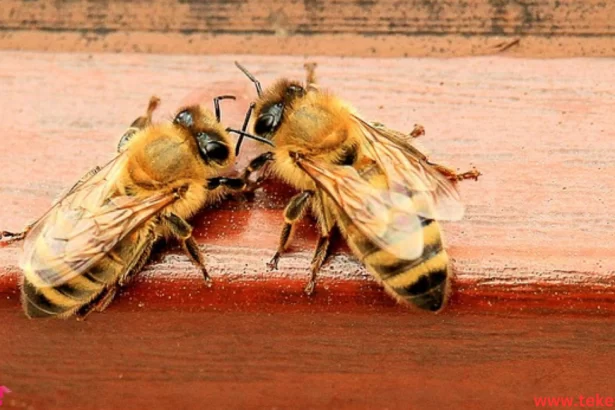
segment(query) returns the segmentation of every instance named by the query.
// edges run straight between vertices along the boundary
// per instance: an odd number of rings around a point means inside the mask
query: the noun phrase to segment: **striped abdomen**
[[[343,212],[339,212],[337,220],[341,230],[344,234],[351,249],[354,253],[364,264],[369,271],[384,284],[386,290],[399,301],[409,302],[423,309],[433,311],[440,310],[444,305],[448,294],[450,272],[448,256],[443,247],[439,225],[434,219],[420,218],[421,225],[418,229],[422,229],[424,247],[422,255],[416,259],[402,259],[381,248],[362,233],[358,229]],[[374,168],[370,168],[361,172],[362,176],[375,186],[381,186],[383,182],[383,175]]]
[[[136,271],[140,270],[149,257],[153,241],[153,235],[142,231],[128,236],[116,245],[113,250],[106,255],[86,272],[60,285],[53,287],[43,287],[35,285],[41,281],[37,278],[42,272],[24,271],[21,295],[23,308],[27,316],[32,318],[47,317],[54,317],[64,318],[77,314],[84,314],[100,301],[108,291],[114,292],[119,280]],[[44,239],[40,237],[37,251],[32,255],[35,259],[40,252],[50,252],[45,248]]]
[[[346,218],[345,225],[341,230],[346,232],[347,242],[355,254],[365,265],[369,271],[381,280],[388,292],[399,300],[412,303],[423,309],[437,312],[444,304],[447,296],[449,271],[448,257],[442,245],[438,223],[430,219],[423,219],[423,228],[424,247],[422,256],[418,259],[410,260],[401,259],[378,247],[360,232]]]

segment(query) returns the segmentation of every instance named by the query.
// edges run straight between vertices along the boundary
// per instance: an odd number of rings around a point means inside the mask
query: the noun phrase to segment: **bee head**
[[[222,165],[228,161],[231,155],[231,152],[223,137],[214,130],[204,130],[195,132],[195,136],[201,157],[205,162],[209,163],[213,162]]]
[[[257,135],[270,135],[275,132],[281,123],[283,118],[284,110],[289,108],[296,100],[302,98],[306,93],[305,88],[300,84],[296,82],[291,82],[287,80],[281,80],[269,89],[261,99],[262,103],[256,108],[257,118],[254,126],[254,130]]]
[[[196,105],[181,109],[173,120],[174,124],[186,130],[194,139],[196,143],[200,157],[208,164],[223,166],[231,160],[233,155],[229,147],[229,140],[228,133],[213,116],[212,113],[200,106]]]

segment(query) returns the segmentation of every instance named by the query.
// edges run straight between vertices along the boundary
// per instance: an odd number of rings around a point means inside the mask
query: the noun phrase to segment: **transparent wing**
[[[458,220],[462,218],[464,213],[464,207],[460,200],[459,195],[454,185],[426,162],[425,156],[393,132],[381,127],[376,127],[355,116],[356,123],[365,140],[365,147],[370,156],[380,166],[387,177],[390,189],[394,191],[407,190],[415,203],[416,213],[425,218],[444,220]],[[418,196],[417,193],[424,193]]]
[[[174,192],[157,192],[145,197],[139,196],[116,195],[116,183],[126,161],[126,154],[120,154],[97,173],[82,181],[52,207],[29,231],[24,242],[24,251],[20,264],[30,279],[34,278],[39,286],[57,286],[85,272],[104,257],[110,251],[130,232],[176,199]]]
[[[410,197],[405,189],[398,191],[394,189],[386,190],[375,188],[359,175],[353,167],[335,165],[306,158],[297,158],[296,162],[337,204],[340,208],[363,234],[381,248],[403,259],[415,259],[421,256],[423,252],[423,234],[421,229],[422,219],[418,215],[414,199]]]

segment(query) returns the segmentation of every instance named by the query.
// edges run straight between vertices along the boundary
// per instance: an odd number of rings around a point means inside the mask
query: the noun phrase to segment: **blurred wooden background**
[[[90,0],[53,1],[37,0],[3,0],[0,10],[0,47],[40,51],[137,52],[179,54],[217,54],[244,53],[266,55],[313,55],[387,57],[422,56],[459,56],[492,54],[505,49],[509,54],[532,57],[614,56],[615,48],[612,38],[615,33],[615,7],[611,2],[598,0],[554,0],[538,1],[496,0],[456,0],[448,1],[426,0],[342,0],[331,2],[324,0],[282,1],[236,0],[156,0],[148,1],[116,0],[112,1]]]
[[[528,408],[541,396],[613,395],[612,364],[615,357],[615,258],[613,218],[615,205],[614,59],[615,4],[598,1],[338,1],[268,2],[246,1],[3,1],[0,10],[0,165],[0,230],[17,230],[46,210],[55,196],[90,168],[109,159],[122,132],[143,109],[151,93],[161,96],[163,105],[154,118],[164,119],[189,100],[210,104],[213,96],[234,93],[238,101],[223,103],[223,122],[238,127],[255,90],[232,63],[239,59],[267,85],[280,76],[303,79],[303,62],[317,61],[320,83],[354,104],[364,116],[404,131],[420,122],[428,132],[420,141],[438,161],[464,170],[475,164],[485,176],[459,186],[468,210],[464,220],[442,225],[456,275],[450,307],[436,316],[395,305],[339,241],[312,298],[302,295],[317,234],[309,220],[302,225],[290,253],[280,261],[280,271],[269,272],[265,265],[275,250],[284,206],[292,191],[273,181],[251,201],[228,200],[201,213],[193,222],[216,287],[205,289],[198,272],[176,248],[159,255],[103,314],[94,314],[86,321],[27,321],[19,307],[19,244],[0,248],[0,384],[13,390],[2,398],[7,408],[327,408]],[[260,148],[250,142],[235,168],[240,170]]]

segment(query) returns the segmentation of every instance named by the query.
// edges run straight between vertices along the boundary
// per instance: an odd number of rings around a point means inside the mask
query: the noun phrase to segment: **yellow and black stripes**
[[[51,316],[64,317],[69,316],[96,297],[105,288],[106,284],[93,281],[84,275],[72,279],[64,284],[54,287],[37,287],[25,277],[22,286],[22,300],[24,309],[27,316],[32,318],[47,317]]]
[[[29,268],[25,268],[22,286],[22,302],[24,310],[27,316],[32,318],[53,317],[65,318],[81,312],[88,313],[95,305],[98,298],[109,289],[117,286],[119,281],[123,281],[136,269],[140,269],[149,257],[154,240],[154,236],[150,233],[126,238],[100,260],[84,273],[56,286],[47,286],[40,283],[40,276],[51,276],[36,272],[31,272]],[[130,244],[136,237],[141,239],[139,244]]]
[[[408,302],[426,310],[437,311],[444,305],[447,296],[449,271],[448,262],[448,257],[443,247],[438,223],[431,219],[421,218],[421,226],[424,244],[422,256],[415,259],[402,259],[381,248],[364,235],[354,226],[349,218],[341,213],[339,219],[340,227],[353,251],[369,270],[373,274],[384,284],[388,292],[398,300]]]

